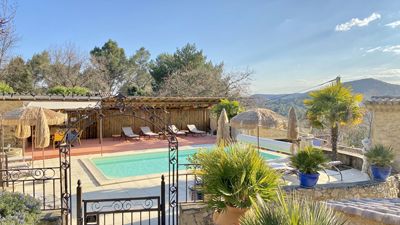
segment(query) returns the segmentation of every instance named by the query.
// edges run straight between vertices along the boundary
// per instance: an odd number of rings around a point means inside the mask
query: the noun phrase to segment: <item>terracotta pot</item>
[[[220,212],[215,211],[213,215],[213,220],[214,224],[219,225],[239,225],[240,223],[239,224],[240,217],[244,215],[248,209],[246,208],[236,208],[228,206],[224,211]]]

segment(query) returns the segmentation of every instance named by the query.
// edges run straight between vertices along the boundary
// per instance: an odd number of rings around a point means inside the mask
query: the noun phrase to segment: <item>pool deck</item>
[[[72,188],[72,212],[73,224],[76,224],[76,186],[78,179],[81,181],[84,199],[103,198],[111,197],[114,198],[131,197],[148,196],[156,196],[160,195],[160,180],[161,174],[151,179],[124,181],[125,182],[111,181],[104,185],[99,184],[98,179],[87,168],[84,161],[94,157],[101,157],[97,148],[96,148],[88,153],[83,151],[71,152],[76,153],[71,158],[71,166],[72,172],[71,176]],[[106,142],[109,146],[102,149],[111,149],[102,156],[111,156],[137,153],[143,151],[152,152],[160,149],[136,150],[137,149],[143,149],[144,144],[148,146],[146,141],[135,142],[139,145],[136,145],[132,142],[114,141],[110,140]],[[356,181],[369,180],[368,176],[355,169],[343,171],[344,180],[340,181],[338,174],[334,171],[328,171],[328,175],[322,173],[318,183],[328,183],[328,176],[330,179],[330,183],[355,182]],[[194,145],[209,144],[213,144],[215,140],[213,137],[205,137],[193,138],[191,137],[187,139],[181,139],[181,146],[186,140],[187,147],[181,149],[190,148],[189,142],[191,141]],[[59,159],[54,157],[51,159],[45,159],[45,167],[59,166]],[[298,185],[298,178],[293,175],[289,176],[285,176],[285,181],[290,185]],[[187,198],[187,191],[183,185],[179,185],[179,194],[181,200]],[[156,146],[166,149],[166,141],[161,141],[153,140],[148,142]],[[77,149],[90,149],[89,143],[82,143],[82,147]],[[97,141],[94,140],[90,143],[97,146]],[[38,162],[41,167],[41,161],[36,161],[35,166]],[[48,152],[53,152],[58,153],[54,149]],[[168,176],[168,171],[163,175]],[[125,146],[120,149],[119,146]]]
[[[149,138],[142,138],[139,140],[134,140],[130,139],[126,140],[124,138],[118,139],[108,138],[104,138],[102,147],[99,143],[99,139],[87,139],[83,140],[81,145],[77,144],[72,147],[71,152],[71,156],[76,156],[112,153],[141,150],[162,148],[166,148],[168,145],[168,141],[163,139],[155,138],[147,139]],[[215,136],[192,136],[182,136],[178,137],[179,146],[187,146],[209,144],[215,144],[216,138]],[[44,158],[47,159],[58,158],[59,154],[57,149],[53,149],[52,145],[48,146],[50,147],[44,149]],[[41,149],[35,149],[34,152],[33,157],[35,160],[39,160],[43,159]],[[28,146],[24,154],[28,156],[32,155],[31,147]]]

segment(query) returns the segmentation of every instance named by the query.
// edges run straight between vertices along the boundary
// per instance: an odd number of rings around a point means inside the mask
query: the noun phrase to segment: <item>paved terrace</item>
[[[71,148],[71,156],[77,156],[88,155],[106,153],[113,153],[129,151],[152,149],[162,148],[166,148],[168,145],[168,141],[160,138],[142,138],[142,136],[140,140],[134,140],[130,139],[126,140],[123,138],[119,139],[107,138],[103,139],[103,148],[99,143],[99,139],[90,139],[82,140],[82,145],[76,144]],[[190,136],[186,136],[178,137],[179,145],[180,146],[198,145],[205,144],[214,144],[216,139],[215,136]],[[58,149],[54,149],[51,144],[49,147],[44,149],[44,158],[47,159],[58,158],[59,154]],[[42,149],[34,149],[34,160],[42,160]],[[32,153],[31,147],[28,146],[25,152],[26,156],[30,156]]]

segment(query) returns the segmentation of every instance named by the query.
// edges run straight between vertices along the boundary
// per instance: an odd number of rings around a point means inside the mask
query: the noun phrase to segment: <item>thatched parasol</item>
[[[295,152],[295,144],[296,146],[299,138],[299,130],[297,117],[295,111],[293,107],[291,107],[289,113],[288,127],[287,138],[288,140],[292,141],[291,149],[291,153],[294,154]]]
[[[23,107],[4,113],[2,117],[2,125],[17,126],[16,137],[26,138],[30,136],[30,132],[27,131],[28,127],[35,126],[35,140],[33,140],[32,145],[43,149],[48,146],[50,142],[50,138],[49,125],[56,125],[64,123],[66,118],[66,114],[61,113],[48,109],[37,107]],[[33,149],[32,154],[33,156]]]
[[[286,120],[283,116],[268,109],[264,108],[257,108],[255,109],[246,111],[239,114],[232,118],[230,122],[231,126],[235,128],[242,129],[252,130],[253,129],[257,129],[257,137],[258,149],[259,147],[259,127],[271,128],[278,129],[286,129]]]
[[[243,129],[255,129],[260,126],[268,128],[285,129],[286,125],[286,120],[283,116],[268,109],[262,108],[258,108],[246,111],[239,114],[232,118],[230,122],[232,127]]]
[[[57,125],[61,124],[65,121],[66,117],[66,114],[61,113],[48,109],[44,109],[39,107],[22,107],[5,113],[2,118],[3,120],[3,125],[13,125],[17,126],[20,125],[31,126],[35,126],[38,118],[39,112],[42,109],[43,111],[48,125]]]
[[[225,109],[223,109],[218,120],[217,137],[217,144],[220,145],[225,145],[231,141],[230,132],[229,120],[226,112]]]

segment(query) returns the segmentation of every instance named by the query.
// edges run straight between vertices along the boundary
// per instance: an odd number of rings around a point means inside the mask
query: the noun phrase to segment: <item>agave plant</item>
[[[368,151],[365,155],[370,164],[375,165],[381,167],[386,167],[390,166],[393,162],[395,155],[393,149],[390,147],[386,147],[383,145],[379,144],[377,145],[376,145]]]
[[[309,146],[307,147],[291,157],[291,162],[294,167],[298,169],[301,173],[306,174],[316,174],[322,168],[322,164],[326,162],[327,162],[327,160],[322,150]]]
[[[285,198],[279,193],[277,201],[273,202],[267,203],[261,199],[259,199],[241,220],[241,225],[341,225],[345,224],[345,220],[323,203],[304,198],[300,198],[294,195],[291,195]]]
[[[239,208],[247,208],[251,206],[252,200],[255,200],[258,194],[263,200],[270,200],[276,198],[276,192],[280,179],[279,173],[268,167],[263,158],[253,146],[236,144],[225,147],[216,147],[211,150],[201,150],[190,160],[194,163],[200,164],[201,169],[195,172],[201,177],[203,182],[202,191],[207,197],[209,206],[214,209],[223,210],[228,206]]]

